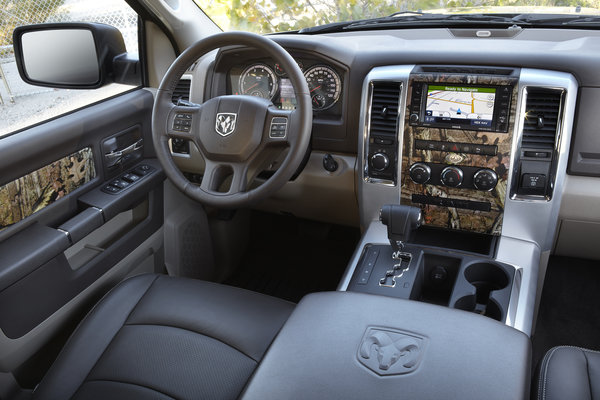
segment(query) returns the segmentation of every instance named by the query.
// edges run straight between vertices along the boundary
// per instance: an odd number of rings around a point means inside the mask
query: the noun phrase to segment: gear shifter
[[[382,207],[380,211],[380,221],[387,226],[388,239],[395,253],[399,253],[403,251],[404,247],[404,243],[412,239],[417,228],[421,225],[422,219],[421,209],[416,207],[393,204],[387,204]]]

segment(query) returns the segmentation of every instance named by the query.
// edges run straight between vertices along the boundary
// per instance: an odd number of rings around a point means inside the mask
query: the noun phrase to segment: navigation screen
[[[462,125],[469,124],[474,127],[491,127],[492,125],[496,92],[496,88],[431,85],[427,90],[427,105],[425,110],[424,123],[446,123],[450,124],[455,123]]]

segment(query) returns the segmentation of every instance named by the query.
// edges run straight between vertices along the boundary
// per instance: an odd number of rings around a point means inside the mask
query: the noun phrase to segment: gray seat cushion
[[[238,397],[267,349],[295,306],[291,303],[241,289],[195,280],[157,275],[143,275],[125,281],[112,290],[90,313],[78,327],[49,371],[34,392],[33,399],[201,399],[233,399]]]
[[[553,348],[547,352],[540,366],[536,398],[540,400],[562,400],[566,399],[579,400],[600,400],[600,352],[569,346],[561,346]]]

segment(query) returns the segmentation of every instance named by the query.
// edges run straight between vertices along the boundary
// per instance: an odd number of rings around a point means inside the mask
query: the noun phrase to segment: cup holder
[[[499,266],[495,264],[487,262],[480,262],[469,265],[465,270],[464,275],[465,279],[475,288],[475,294],[464,296],[458,299],[455,304],[455,308],[478,313],[500,321],[502,320],[502,309],[491,297],[492,292],[504,289],[509,285],[510,279],[506,272]]]

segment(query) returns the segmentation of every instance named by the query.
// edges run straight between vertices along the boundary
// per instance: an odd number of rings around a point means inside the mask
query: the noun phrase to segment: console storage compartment
[[[410,399],[414,400],[435,399],[488,400],[529,399],[531,341],[524,333],[491,319],[436,305],[388,297],[349,292],[326,292],[308,295],[299,304],[274,341],[244,393],[242,399]]]

